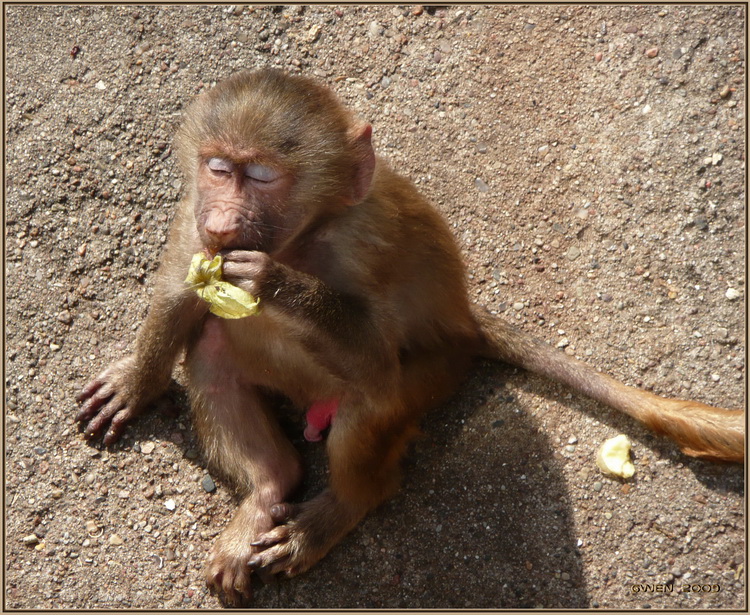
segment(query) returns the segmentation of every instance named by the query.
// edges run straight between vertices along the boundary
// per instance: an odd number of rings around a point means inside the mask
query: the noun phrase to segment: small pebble
[[[728,85],[723,88],[722,89],[719,94],[721,98],[726,98],[731,94],[731,90],[729,86]]]
[[[152,442],[146,442],[141,445],[141,452],[145,454],[149,454],[153,452],[155,448],[155,444]]]
[[[602,482],[598,481],[594,483],[592,487],[594,491],[599,492],[602,490],[603,486]]]
[[[595,60],[596,62],[600,62],[603,58],[603,54],[601,52],[597,52],[595,55]]]
[[[654,47],[647,50],[646,49],[645,55],[649,58],[654,58],[658,56],[659,52],[659,51],[658,47]]]
[[[569,453],[574,453],[576,449],[577,448],[573,445],[566,445],[564,450]]]
[[[176,508],[176,504],[174,500],[173,499],[169,499],[164,502],[165,507],[169,510],[173,512]]]
[[[142,55],[146,52],[151,49],[151,43],[147,42],[143,42],[136,46],[134,50],[135,55],[138,56]]]
[[[567,256],[568,260],[573,261],[577,259],[581,254],[581,252],[579,248],[575,246],[571,246],[566,253],[566,258]]]
[[[117,534],[113,534],[109,537],[108,541],[110,545],[117,546],[122,545],[124,542],[122,538],[118,535]]]
[[[489,191],[489,186],[481,179],[476,177],[475,181],[475,185],[477,189],[481,192],[485,193]]]
[[[201,482],[202,487],[207,493],[211,493],[216,490],[216,486],[211,476],[207,474],[204,477]]]
[[[738,299],[741,295],[741,293],[735,289],[733,288],[728,288],[725,294],[726,298],[730,300],[734,300]]]
[[[35,545],[39,543],[39,537],[34,534],[30,534],[22,538],[22,542],[27,545]]]
[[[319,24],[315,24],[309,29],[307,36],[307,40],[309,43],[316,42],[320,36],[322,28]]]
[[[521,311],[524,307],[524,303],[522,302],[514,302],[512,308],[517,311]]]

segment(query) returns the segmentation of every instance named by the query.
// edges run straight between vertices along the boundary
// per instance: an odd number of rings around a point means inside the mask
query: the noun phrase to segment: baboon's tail
[[[474,315],[482,329],[484,339],[479,354],[486,358],[500,360],[523,368],[566,385],[572,389],[634,417],[656,432],[668,436],[677,443],[685,454],[703,459],[740,462],[744,460],[745,435],[744,430],[745,418],[743,410],[730,410],[712,407],[698,402],[665,398],[622,384],[509,324],[480,308],[475,308]]]

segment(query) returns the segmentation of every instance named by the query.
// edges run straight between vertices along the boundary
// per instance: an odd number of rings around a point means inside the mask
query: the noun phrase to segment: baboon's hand
[[[79,422],[88,422],[84,430],[86,437],[94,437],[106,428],[103,444],[109,445],[119,439],[127,422],[139,414],[163,392],[143,377],[133,355],[112,364],[99,375],[87,384],[76,399],[82,405],[76,417]]]

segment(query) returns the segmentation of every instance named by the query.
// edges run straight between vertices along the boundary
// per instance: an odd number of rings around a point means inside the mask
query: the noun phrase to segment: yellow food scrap
[[[605,441],[599,449],[596,460],[598,466],[603,473],[628,479],[633,476],[635,472],[635,468],[630,459],[630,454],[631,444],[626,435],[622,434]]]
[[[210,262],[203,253],[199,252],[193,256],[188,275],[185,281],[201,298],[210,304],[209,311],[222,318],[231,319],[243,318],[258,313],[259,300],[249,293],[227,282],[222,280],[222,256],[217,254]]]

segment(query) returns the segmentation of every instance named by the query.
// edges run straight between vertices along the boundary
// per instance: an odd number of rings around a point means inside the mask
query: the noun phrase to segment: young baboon
[[[622,385],[470,304],[466,293],[463,262],[445,222],[408,180],[393,172],[373,151],[370,125],[357,121],[326,88],[306,78],[265,70],[237,74],[198,98],[188,110],[177,138],[177,150],[187,186],[162,260],[148,317],[138,334],[135,352],[107,369],[83,389],[78,417],[90,437],[103,431],[105,444],[117,440],[125,424],[166,391],[177,355],[184,349],[190,399],[197,431],[210,464],[231,480],[244,497],[234,518],[213,547],[206,570],[207,581],[233,603],[250,596],[251,572],[297,574],[311,567],[370,511],[399,487],[399,461],[423,414],[453,392],[476,356],[509,362],[556,380],[628,414],[675,440],[687,455],[741,462],[744,454],[743,413],[658,396]],[[326,445],[330,467],[330,485],[314,499],[295,505],[287,502],[301,476],[300,458],[277,424],[266,390],[279,391],[301,409],[311,408],[311,439],[330,423]],[[223,255],[223,279],[260,299],[260,313],[240,319],[219,319],[184,281],[194,254]]]

